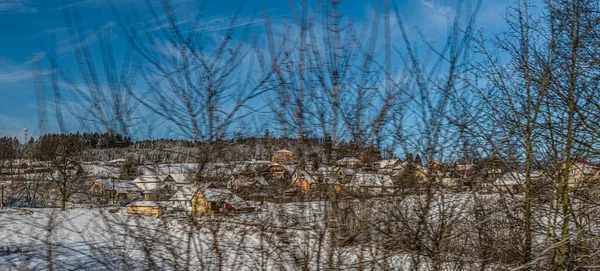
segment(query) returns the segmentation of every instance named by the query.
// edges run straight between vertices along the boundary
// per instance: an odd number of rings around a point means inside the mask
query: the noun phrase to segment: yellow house
[[[586,161],[578,161],[571,164],[569,171],[569,175],[568,184],[571,188],[572,187],[580,186],[583,182],[590,181],[596,178],[596,173],[598,173],[598,167]]]
[[[293,180],[293,186],[298,187],[303,192],[305,192],[318,186],[318,182],[317,181],[312,175],[307,172],[303,170],[298,170],[294,173]]]
[[[145,216],[156,217],[158,218],[161,214],[161,207],[157,202],[151,201],[139,201],[131,204],[127,206],[127,211],[126,209],[127,214]]]
[[[241,212],[248,212],[253,211],[253,207],[249,205],[242,199],[227,189],[203,188],[202,189],[194,185],[189,185],[179,189],[169,200],[177,210],[188,212],[193,216],[203,216],[219,214],[238,214]]]
[[[274,154],[271,158],[272,163],[273,162],[284,163],[292,162],[294,157],[294,153],[288,150],[282,149],[274,153]]]
[[[341,183],[345,183],[349,181],[352,178],[356,171],[353,169],[343,167],[339,167],[337,171],[335,172],[335,176]]]

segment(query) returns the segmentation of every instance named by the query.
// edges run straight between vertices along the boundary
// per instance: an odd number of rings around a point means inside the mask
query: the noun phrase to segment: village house
[[[132,181],[125,180],[105,179],[99,179],[94,182],[90,188],[90,194],[95,198],[98,203],[125,202],[133,201],[142,197],[141,189]]]
[[[389,175],[396,178],[400,177],[405,178],[409,178],[421,182],[426,181],[428,176],[425,171],[429,171],[424,169],[420,165],[406,161],[401,164],[393,168]],[[438,173],[432,170],[436,174]]]
[[[338,168],[334,174],[335,176],[341,184],[344,184],[350,181],[350,180],[354,175],[356,172],[356,170],[350,168],[342,167],[338,167]]]
[[[178,188],[184,185],[190,184],[192,183],[191,178],[192,178],[192,174],[182,173],[170,173],[165,177],[164,181],[174,184],[176,188]]]
[[[272,157],[271,156],[271,160],[272,162],[283,163],[292,163],[294,158],[294,156],[293,152],[290,151],[285,149],[281,149],[281,150],[276,151]]]
[[[268,170],[271,176],[274,177],[280,178],[284,178],[287,171],[283,165],[278,163],[270,163]]]
[[[164,203],[161,203],[153,201],[138,201],[127,205],[126,210],[126,214],[155,217],[158,218],[162,214],[162,210],[164,207]]]
[[[389,175],[378,174],[374,173],[356,173],[351,180],[347,185],[350,190],[359,193],[378,194],[389,194],[395,191],[394,183]]]
[[[492,191],[496,193],[519,193],[522,191],[523,185],[525,181],[525,174],[520,173],[516,172],[508,172],[502,176],[498,178],[493,182],[493,186]]]
[[[169,177],[169,175],[144,175],[136,177],[133,181],[140,189],[142,192],[144,200],[163,200],[167,199],[173,195],[173,192],[176,188],[176,184],[172,177]]]
[[[596,179],[599,176],[595,175],[599,172],[599,167],[587,161],[581,160],[582,161],[577,161],[571,164],[569,171],[568,182],[569,187],[576,187],[581,186],[584,182],[588,182]],[[564,163],[563,166],[564,168]]]
[[[504,174],[503,176],[499,177],[494,181],[492,191],[498,193],[522,193],[525,185],[526,178],[526,174],[521,172],[516,172],[512,171]],[[531,172],[530,177],[533,182],[538,182],[543,176],[541,172]]]
[[[393,169],[393,168],[402,164],[402,160],[400,159],[389,159],[385,160],[381,160],[372,164],[373,168],[378,169]]]
[[[186,185],[178,190],[169,200],[177,211],[178,210],[187,212],[193,216],[201,216],[221,214],[222,215],[236,215],[243,212],[252,212],[255,208],[227,189],[203,188],[193,185]]]
[[[452,162],[448,167],[447,171],[447,175],[457,178],[466,178],[469,174],[470,176],[475,168],[475,165],[472,163],[464,163]]]
[[[335,176],[329,175],[322,175],[319,179],[320,181],[320,185],[328,190],[339,192],[341,191],[341,185],[339,181]]]
[[[246,190],[255,188],[259,188],[263,186],[267,186],[268,184],[264,177],[260,175],[256,174],[234,174],[230,179],[227,184],[227,188],[234,191],[239,190]]]
[[[455,178],[449,177],[442,177],[439,181],[439,183],[441,187],[451,191],[455,191],[457,189],[459,185],[459,180],[458,182]]]
[[[292,179],[293,177],[292,185],[298,188],[303,192],[305,192],[318,186],[318,182],[317,178],[308,172],[304,170],[296,170],[294,173]]]
[[[337,161],[336,162],[337,165],[343,167],[352,167],[352,168],[360,166],[361,162],[360,160],[354,157],[345,157]]]
[[[18,160],[11,163],[11,168],[16,169],[26,169],[30,166],[29,165],[28,161],[22,160]]]

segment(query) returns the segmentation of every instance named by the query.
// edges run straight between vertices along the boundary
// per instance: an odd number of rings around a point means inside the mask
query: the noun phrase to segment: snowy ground
[[[53,209],[7,209],[0,211],[0,270],[123,270],[183,270],[188,263],[192,270],[302,270],[305,265],[311,270],[324,270],[333,264],[340,269],[353,269],[358,266],[357,255],[352,249],[338,249],[330,253],[319,227],[323,220],[323,204],[316,203],[266,204],[261,212],[246,216],[198,220],[192,225],[187,219],[138,217],[124,214],[122,209],[113,214],[106,209],[71,209],[63,212]],[[386,259],[397,264],[404,261],[400,257]],[[362,259],[378,257],[367,253]]]

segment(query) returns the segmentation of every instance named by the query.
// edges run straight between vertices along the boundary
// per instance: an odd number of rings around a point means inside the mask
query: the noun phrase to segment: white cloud
[[[0,4],[0,13],[33,13],[38,11],[38,8],[33,6],[29,0],[3,0]]]
[[[433,0],[428,1],[426,0],[419,0],[424,9],[426,18],[429,23],[436,27],[446,27],[450,19],[455,16],[455,10],[451,7],[442,5],[437,3]]]
[[[32,67],[31,65],[34,60],[39,61],[45,57],[45,53],[41,52],[42,53],[32,54],[31,59],[23,63],[16,63],[11,61],[0,59],[0,83],[4,84],[13,83],[18,83],[23,81],[27,81],[28,85],[32,80]],[[46,72],[43,73],[46,74]]]

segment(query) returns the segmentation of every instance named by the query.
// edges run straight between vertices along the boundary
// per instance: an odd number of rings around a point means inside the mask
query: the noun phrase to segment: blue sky
[[[27,127],[34,136],[38,136],[36,103],[31,63],[32,57],[39,57],[44,64],[43,48],[49,45],[51,38],[55,38],[59,59],[69,65],[72,56],[63,14],[61,1],[21,0],[1,0],[0,6],[0,136],[8,135],[22,138],[23,128]],[[407,25],[419,25],[428,39],[435,40],[444,36],[447,28],[447,19],[454,11],[455,1],[431,0],[398,0],[399,9]],[[92,34],[109,27],[114,34],[113,44],[117,52],[123,49],[126,42],[115,23],[115,18],[105,0],[64,1],[65,3],[80,10],[86,30],[91,33],[89,42],[92,47],[97,41]],[[502,29],[505,9],[512,1],[484,0],[478,17],[477,28],[482,28],[487,33],[495,33]],[[290,7],[288,1],[276,0],[247,0],[244,5],[244,16],[249,16],[255,11],[259,11],[264,7],[268,8],[276,24],[290,15]],[[206,1],[205,17],[211,18],[211,23],[216,27],[224,23],[240,4],[237,0]],[[342,2],[341,10],[347,19],[359,22],[369,18],[375,6],[376,1],[365,1],[347,0]],[[118,9],[123,10],[137,9],[143,5],[144,0],[115,0]],[[184,12],[197,5],[196,1],[186,0],[172,0],[176,12]],[[50,132],[58,131],[51,111],[48,116]],[[67,120],[70,130],[81,130],[71,116]],[[392,33],[392,41],[399,41],[399,35]]]

